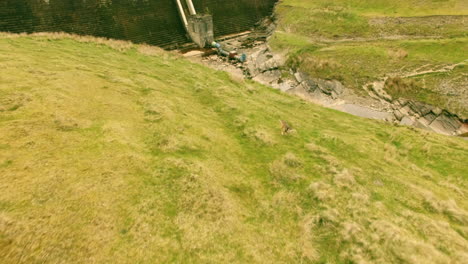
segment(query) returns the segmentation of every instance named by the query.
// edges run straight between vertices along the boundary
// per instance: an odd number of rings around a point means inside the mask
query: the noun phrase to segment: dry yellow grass
[[[178,56],[145,46],[59,34],[23,35],[0,34],[0,263],[415,263],[464,263],[468,246],[466,186],[468,142],[462,140],[358,118],[316,106],[251,82],[235,81],[227,75],[193,64]],[[297,132],[283,137],[277,123],[279,119],[289,120]]]

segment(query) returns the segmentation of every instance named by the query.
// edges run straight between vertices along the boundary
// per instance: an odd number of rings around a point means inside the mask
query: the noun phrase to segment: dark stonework
[[[185,30],[179,17],[175,0],[0,0],[0,31],[19,33],[24,32],[63,32],[119,39],[130,40],[137,43],[146,43],[161,46],[176,44],[182,44],[188,42]],[[216,0],[193,0],[198,13],[208,12],[213,15],[215,36],[231,34],[247,30],[255,25],[261,18],[270,14],[276,0],[238,0],[234,1]]]

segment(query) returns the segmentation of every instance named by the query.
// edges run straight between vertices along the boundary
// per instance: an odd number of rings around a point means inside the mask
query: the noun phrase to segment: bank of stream
[[[285,57],[280,54],[275,54],[268,45],[267,39],[274,29],[274,25],[269,22],[262,26],[260,30],[244,33],[239,36],[217,41],[221,46],[228,50],[247,55],[247,61],[243,63],[219,55],[212,49],[183,51],[183,55],[194,61],[218,70],[224,71],[240,78],[247,78],[287,93],[296,95],[308,101],[327,107],[361,117],[380,120],[400,125],[412,126],[441,134],[453,136],[466,136],[468,132],[468,120],[463,120],[455,114],[443,109],[423,103],[399,98],[395,99],[384,91],[385,79],[375,81],[364,86],[369,96],[358,96],[353,90],[346,87],[337,80],[327,80],[316,78],[305,73],[285,68]]]

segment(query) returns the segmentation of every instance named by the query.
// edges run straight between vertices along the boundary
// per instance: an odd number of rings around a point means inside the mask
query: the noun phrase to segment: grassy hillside
[[[401,1],[397,0],[387,1],[329,1],[283,0],[276,9],[279,19],[278,31],[271,41],[272,47],[278,51],[289,54],[289,63],[317,77],[338,79],[361,94],[365,93],[362,87],[369,82],[388,76],[395,78],[403,78],[407,84],[405,90],[389,86],[387,91],[395,97],[405,97],[441,106],[468,118],[468,93],[468,81],[466,65],[468,58],[468,40],[467,36],[468,20],[468,5],[466,1],[457,0],[437,1],[421,0]],[[452,70],[445,71],[446,66]]]
[[[468,258],[468,218],[467,183],[468,141],[359,118],[313,105],[254,83],[237,80],[158,49],[118,42],[59,36],[13,36],[2,34],[0,40],[0,263],[461,263]],[[296,131],[286,136],[281,135],[278,119],[288,120]]]
[[[468,15],[468,4],[462,0],[377,0],[373,1],[351,0],[318,0],[314,1],[300,0],[282,0],[277,9],[281,19],[283,30],[301,35],[337,39],[345,37],[350,38],[388,36],[395,35],[418,36],[466,37],[466,15]],[[400,22],[393,18],[403,18]]]

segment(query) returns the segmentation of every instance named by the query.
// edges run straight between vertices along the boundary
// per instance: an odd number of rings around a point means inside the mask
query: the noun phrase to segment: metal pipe
[[[191,15],[195,15],[197,14],[193,4],[192,0],[186,0],[187,5],[190,13]]]
[[[245,54],[238,55],[236,51],[232,51],[230,52],[222,48],[221,44],[214,41],[211,44],[211,46],[217,49],[219,55],[226,57],[230,60],[236,60],[242,63],[246,62],[247,58],[247,55]]]
[[[188,27],[188,25],[187,18],[186,18],[184,10],[182,5],[180,1],[181,0],[176,0],[178,6],[179,12],[184,24],[186,31]]]

